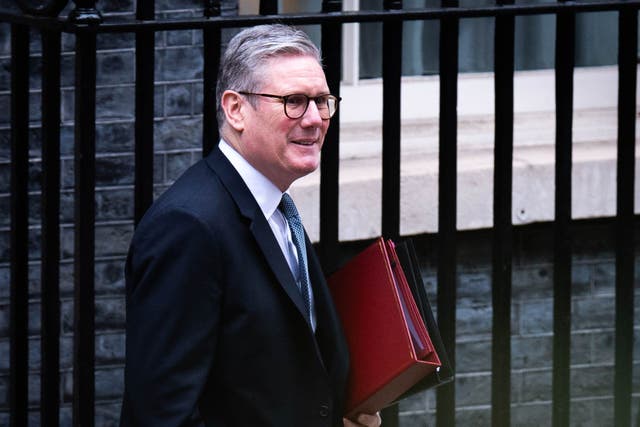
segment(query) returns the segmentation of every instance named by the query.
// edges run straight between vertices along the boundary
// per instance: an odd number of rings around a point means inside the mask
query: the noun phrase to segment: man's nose
[[[317,105],[314,99],[310,99],[309,104],[305,113],[302,121],[303,125],[310,126],[317,126],[322,123],[323,120],[321,116]]]

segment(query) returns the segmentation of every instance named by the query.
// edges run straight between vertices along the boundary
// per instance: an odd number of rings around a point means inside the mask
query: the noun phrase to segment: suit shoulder
[[[217,175],[208,167],[204,161],[200,160],[188,169],[156,199],[145,215],[145,217],[158,215],[159,213],[177,209],[191,212],[197,216],[209,216],[220,210],[223,206],[228,206],[231,200],[228,193]]]

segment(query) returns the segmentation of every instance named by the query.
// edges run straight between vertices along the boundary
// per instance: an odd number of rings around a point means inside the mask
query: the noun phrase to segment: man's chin
[[[300,178],[304,176],[308,175],[312,173],[319,167],[320,163],[319,158],[312,161],[302,162],[296,165],[295,169],[297,177]]]

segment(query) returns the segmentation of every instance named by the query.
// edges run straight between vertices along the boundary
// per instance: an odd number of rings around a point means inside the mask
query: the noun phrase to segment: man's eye
[[[315,104],[320,107],[322,106],[326,106],[328,101],[328,96],[319,96],[315,98],[314,99]]]
[[[302,96],[295,95],[293,96],[289,96],[287,99],[287,104],[293,106],[298,106],[305,105],[306,103],[306,97]]]

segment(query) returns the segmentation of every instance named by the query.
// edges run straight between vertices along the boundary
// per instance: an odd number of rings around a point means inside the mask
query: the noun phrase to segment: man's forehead
[[[269,62],[265,64],[262,70],[257,71],[259,83],[262,88],[276,87],[277,88],[300,88],[302,94],[305,88],[311,89],[314,93],[320,90],[327,90],[327,86],[326,77],[322,66],[315,57],[308,55],[292,55],[288,54],[270,58]]]
[[[302,52],[298,53],[283,52],[281,53],[273,55],[265,59],[264,63],[267,67],[279,64],[279,63],[292,61],[293,60],[307,60],[310,62],[317,64],[320,69],[322,69],[322,65],[318,59],[314,56],[309,54],[303,53]]]

